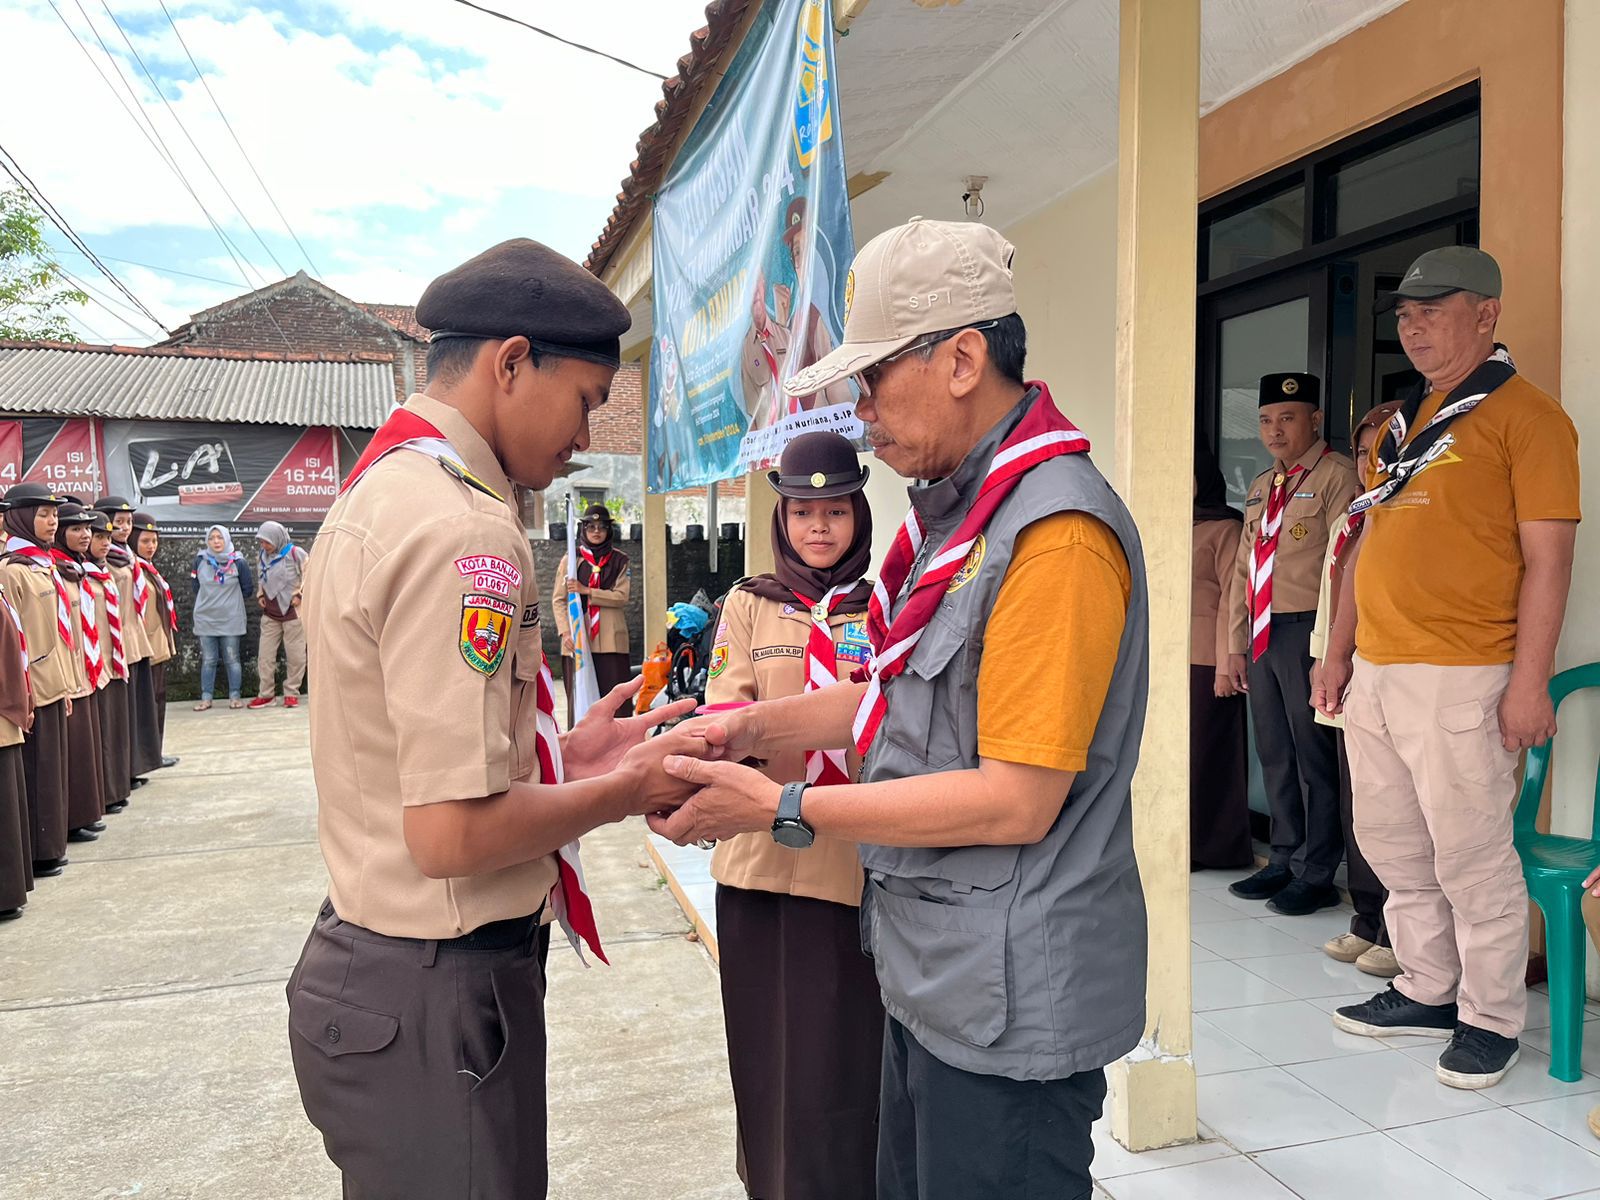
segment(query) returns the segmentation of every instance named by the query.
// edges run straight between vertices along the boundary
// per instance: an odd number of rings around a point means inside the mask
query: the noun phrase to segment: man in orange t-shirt
[[[1413,264],[1394,296],[1402,347],[1427,384],[1403,406],[1368,462],[1367,491],[1351,508],[1368,525],[1352,560],[1354,600],[1330,636],[1330,655],[1313,702],[1331,714],[1344,701],[1357,839],[1390,894],[1384,913],[1402,973],[1386,993],[1335,1012],[1337,1027],[1367,1037],[1414,1033],[1451,1039],[1436,1068],[1441,1083],[1471,1089],[1493,1086],[1516,1061],[1526,1013],[1527,894],[1512,837],[1519,752],[1544,743],[1556,730],[1548,686],[1566,603],[1580,503],[1576,428],[1555,400],[1519,376],[1493,331],[1501,311],[1499,265],[1474,247],[1452,247],[1426,253]]]

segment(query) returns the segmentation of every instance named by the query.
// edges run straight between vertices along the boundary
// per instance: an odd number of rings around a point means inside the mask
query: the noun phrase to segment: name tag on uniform
[[[805,654],[802,647],[787,645],[777,645],[757,648],[752,651],[751,657],[754,662],[774,657],[782,657],[801,658]]]
[[[1262,502],[1262,496],[1258,493],[1250,496],[1246,502],[1247,507],[1250,506],[1256,505]]]
[[[1292,498],[1297,500],[1302,499],[1314,499],[1318,493],[1314,491],[1295,492]]]

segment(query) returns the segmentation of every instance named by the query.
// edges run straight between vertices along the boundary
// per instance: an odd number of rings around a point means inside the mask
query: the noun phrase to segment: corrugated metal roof
[[[0,347],[0,412],[121,419],[194,420],[377,429],[395,405],[395,376],[390,361],[336,361],[148,352],[27,346]]]

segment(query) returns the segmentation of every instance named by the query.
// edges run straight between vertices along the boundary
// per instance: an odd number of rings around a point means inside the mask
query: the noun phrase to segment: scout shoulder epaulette
[[[504,502],[504,498],[483,481],[459,464],[445,457],[435,459],[445,471],[469,486],[499,501]]]

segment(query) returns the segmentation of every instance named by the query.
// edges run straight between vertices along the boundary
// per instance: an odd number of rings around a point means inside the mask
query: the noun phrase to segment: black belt
[[[354,936],[378,942],[415,946],[420,949],[431,946],[442,952],[485,952],[506,950],[527,944],[537,934],[543,910],[542,906],[530,915],[490,922],[455,938],[433,940],[387,935],[341,920],[337,936]],[[330,902],[324,901],[323,915],[335,915]]]
[[[1271,616],[1272,624],[1294,624],[1315,621],[1317,614],[1314,610],[1309,612],[1278,613],[1274,612]]]

